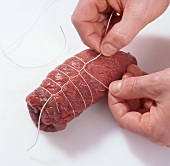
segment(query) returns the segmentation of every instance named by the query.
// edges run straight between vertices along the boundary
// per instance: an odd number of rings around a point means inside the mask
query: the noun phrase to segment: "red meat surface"
[[[42,113],[40,124],[40,129],[47,132],[53,132],[65,129],[65,128],[70,121],[81,114],[84,110],[101,99],[107,96],[108,87],[111,82],[115,80],[121,79],[122,76],[126,71],[127,66],[131,64],[137,64],[136,59],[128,53],[119,52],[112,56],[108,57],[102,55],[98,56],[98,53],[92,50],[88,49],[81,52],[70,58],[50,72],[40,86],[27,96],[26,100],[28,109],[31,117],[34,123],[38,126],[38,121],[41,109]]]

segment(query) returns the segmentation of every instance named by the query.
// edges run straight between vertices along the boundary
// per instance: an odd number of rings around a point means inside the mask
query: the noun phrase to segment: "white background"
[[[37,145],[31,151],[27,152],[27,148],[32,145],[36,137],[37,131],[29,116],[26,106],[25,97],[40,84],[48,72],[69,57],[77,53],[86,48],[80,40],[70,20],[71,15],[75,7],[78,0],[0,0],[0,47],[9,58],[19,65],[27,67],[32,67],[41,66],[52,61],[49,65],[37,68],[22,68],[17,66],[5,58],[4,54],[0,53],[0,165],[5,166],[83,166],[91,165],[100,166],[114,166],[134,165],[141,166],[161,166],[159,165],[169,166],[170,162],[170,149],[155,145],[147,140],[119,128],[115,122],[108,108],[106,99],[86,110],[81,116],[72,121],[64,131],[53,133],[47,133],[41,132]],[[142,30],[132,43],[127,47],[124,50],[134,55],[138,59],[139,65],[142,69],[148,72],[153,72],[161,70],[170,66],[170,7],[162,16]],[[64,47],[64,40],[59,26],[62,26],[64,32],[67,40],[67,45],[64,51],[62,51]]]

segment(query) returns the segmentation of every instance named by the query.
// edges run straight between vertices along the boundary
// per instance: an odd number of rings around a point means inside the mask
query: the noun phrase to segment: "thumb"
[[[145,19],[144,21],[144,16],[142,20],[142,18],[141,13],[134,14],[134,11],[129,8],[126,10],[125,8],[123,15],[122,20],[118,23],[114,25],[103,39],[100,46],[101,53],[106,56],[110,56],[114,54],[120,49],[129,44],[138,33],[141,29],[149,23],[149,21]]]
[[[127,78],[122,80],[112,82],[109,87],[109,90],[112,95],[118,98],[128,100],[136,99],[147,98],[152,100],[156,100],[161,94],[163,90],[162,91],[163,86],[161,84],[162,81],[160,81],[161,79],[157,73],[152,74],[143,76]]]

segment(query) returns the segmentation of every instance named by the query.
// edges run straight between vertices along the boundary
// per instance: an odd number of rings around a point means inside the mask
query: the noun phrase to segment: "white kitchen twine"
[[[61,88],[59,92],[57,92],[57,94],[51,94],[48,90],[42,87],[39,87],[45,90],[51,95],[44,104],[41,110],[40,109],[40,113],[38,121],[37,135],[35,141],[32,146],[31,146],[26,150],[28,151],[30,150],[37,144],[39,136],[40,131],[40,127],[41,117],[45,107],[51,98],[54,97],[60,92],[62,91],[63,94],[68,101],[69,101],[64,93],[62,89],[66,83],[62,86],[61,86],[58,84],[53,80],[49,78],[46,79],[49,79],[55,83]],[[80,72],[83,70],[89,75],[97,81],[106,88],[108,89],[108,87],[103,84],[103,83],[98,80],[92,75],[85,70],[86,65],[93,61],[101,56],[101,53],[99,53],[96,57],[92,59],[87,62],[82,61],[81,59],[75,56],[78,59],[84,63],[84,64],[83,68],[79,71],[74,68],[73,67],[68,65],[68,66],[72,68],[78,72],[78,75],[80,75],[86,83],[88,87],[91,94],[92,100],[91,104],[92,102],[93,104],[93,98],[91,90],[89,86],[85,80],[81,75]],[[110,23],[111,19],[114,13],[115,12],[112,12],[109,18],[106,28],[105,34],[106,36]],[[72,82],[72,83],[78,91],[79,91],[75,84],[73,83],[68,75],[63,72],[63,74],[64,74],[68,77],[70,82]],[[84,99],[80,92],[79,92],[83,100],[85,107],[86,110],[86,104]],[[75,112],[73,108],[73,107],[70,102],[69,103],[71,106],[73,110],[74,118],[75,116]],[[62,72],[61,70],[57,69],[55,70],[60,70],[58,71]],[[77,76],[76,74],[75,78]],[[72,80],[74,78],[73,76]],[[59,112],[59,109],[58,110]]]
[[[45,2],[40,12],[37,17],[36,17],[34,21],[23,34],[22,34],[13,42],[7,46],[8,47],[2,48],[0,47],[0,58],[4,57],[15,65],[21,68],[30,69],[28,68],[32,69],[37,68],[44,67],[50,64],[56,60],[58,56],[59,55],[60,55],[65,51],[67,42],[66,39],[64,32],[61,26],[60,25],[60,29],[62,33],[64,40],[64,45],[60,53],[58,53],[54,59],[47,63],[42,65],[34,66],[24,66],[17,63],[8,56],[11,53],[19,46],[24,39],[31,31],[36,25],[40,19],[43,15],[43,14],[47,12],[50,7],[56,2],[59,0],[49,0]],[[15,45],[17,46],[11,51],[7,54],[6,51],[12,47],[14,46]],[[2,53],[3,56],[1,56]]]
[[[19,64],[18,64],[8,57],[4,50],[1,48],[0,49],[5,58],[7,59],[15,65],[21,68],[30,69],[39,68],[44,67],[50,64],[56,60],[58,56],[59,55],[60,55],[65,51],[67,43],[66,39],[65,34],[61,26],[60,25],[60,29],[62,33],[64,40],[64,44],[63,48],[59,54],[57,54],[55,58],[49,62],[45,64],[37,66],[30,66],[32,67],[28,66],[23,66]]]

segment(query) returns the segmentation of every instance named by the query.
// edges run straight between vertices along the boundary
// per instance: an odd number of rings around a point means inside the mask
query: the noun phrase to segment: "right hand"
[[[102,53],[103,55],[108,56],[112,55],[125,46],[131,42],[141,29],[161,15],[166,9],[170,2],[170,0],[80,0],[72,16],[72,21],[80,36],[82,40],[86,45],[95,50]],[[104,38],[103,38],[106,28],[108,21],[109,15],[114,11],[120,13],[122,17],[121,21],[115,24]]]

